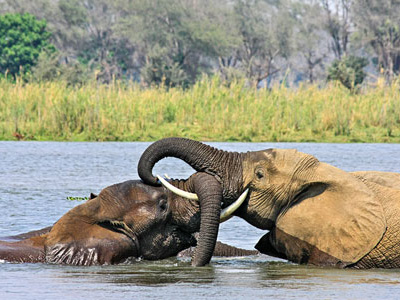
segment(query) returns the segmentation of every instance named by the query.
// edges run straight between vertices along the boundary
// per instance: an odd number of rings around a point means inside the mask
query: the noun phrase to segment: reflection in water
[[[173,258],[157,261],[141,261],[113,266],[102,266],[95,269],[75,268],[69,268],[65,271],[64,275],[69,277],[82,276],[83,274],[96,277],[101,283],[129,284],[149,286],[182,283],[211,284],[215,278],[214,266],[208,266],[201,268],[191,268],[190,261],[184,262]]]
[[[374,286],[379,289],[385,286],[392,286],[397,288],[400,283],[400,270],[362,270],[340,269],[299,265],[287,263],[279,264],[270,263],[268,264],[257,264],[257,271],[258,281],[264,287],[269,288],[290,289],[304,292],[308,292],[315,296],[316,292],[334,296],[342,293],[346,291],[353,293],[356,298],[363,294],[363,288],[371,291],[371,295],[376,293]]]

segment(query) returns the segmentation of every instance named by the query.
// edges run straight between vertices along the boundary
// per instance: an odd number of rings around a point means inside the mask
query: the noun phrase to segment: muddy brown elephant
[[[220,193],[217,198],[221,200],[222,207],[227,206],[244,191],[248,190],[247,198],[234,214],[260,229],[270,230],[260,240],[256,246],[260,252],[292,261],[298,263],[359,268],[400,268],[400,174],[381,172],[346,172],[328,164],[319,161],[314,156],[289,149],[272,149],[243,153],[223,151],[193,140],[178,138],[168,138],[157,141],[148,147],[139,161],[138,170],[139,175],[145,183],[155,185],[159,182],[152,174],[152,168],[160,159],[171,156],[184,160],[198,172],[203,172],[213,176],[220,186]]]
[[[73,208],[58,220],[53,226],[8,238],[0,242],[0,258],[12,262],[42,262],[75,265],[90,265],[113,264],[119,263],[131,258],[139,257],[150,260],[161,259],[177,255],[180,251],[196,245],[194,234],[199,230],[200,218],[199,206],[196,201],[183,199],[162,187],[154,187],[146,185],[139,181],[127,181],[103,189],[98,196],[92,194],[88,201]],[[256,252],[236,248],[219,242],[214,255],[221,256],[239,256],[256,254]],[[180,181],[179,185],[184,186],[192,183],[194,176],[186,181]]]

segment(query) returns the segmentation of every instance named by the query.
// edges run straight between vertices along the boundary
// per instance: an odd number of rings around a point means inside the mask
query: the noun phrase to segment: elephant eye
[[[167,200],[165,199],[161,199],[159,203],[159,208],[162,210],[166,210],[167,208]]]
[[[256,171],[256,175],[258,179],[262,179],[264,177],[264,173],[263,170],[259,169],[257,170]]]

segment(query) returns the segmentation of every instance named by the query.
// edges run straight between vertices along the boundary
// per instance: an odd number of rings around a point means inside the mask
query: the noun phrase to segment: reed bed
[[[151,141],[170,136],[186,137],[206,141],[235,141],[258,142],[270,141],[315,142],[400,142],[400,85],[397,81],[390,86],[379,83],[358,93],[353,93],[337,85],[332,85],[322,88],[312,85],[291,89],[280,86],[270,90],[249,88],[242,82],[232,83],[229,87],[223,84],[218,77],[203,79],[189,89],[156,87],[144,90],[138,85],[128,85],[118,82],[107,85],[89,84],[79,87],[70,87],[61,82],[24,83],[20,81],[13,83],[0,79],[0,140],[22,139],[29,140],[93,141]]]

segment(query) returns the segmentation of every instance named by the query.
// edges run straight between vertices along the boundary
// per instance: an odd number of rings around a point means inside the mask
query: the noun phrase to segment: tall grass
[[[70,87],[62,82],[29,83],[0,81],[0,140],[13,140],[18,133],[20,138],[38,140],[99,141],[148,141],[170,136],[188,137],[200,140],[231,141],[304,141],[329,142],[400,142],[400,83],[395,83],[390,86],[380,85],[355,94],[335,84],[322,89],[315,86],[304,86],[294,89],[278,87],[271,90],[247,88],[242,82],[234,83],[227,87],[216,77],[209,79],[205,78],[189,89],[172,88],[168,90],[162,87],[158,88],[142,89],[137,85],[127,86],[118,82],[108,85],[99,85],[93,83],[80,87]]]

